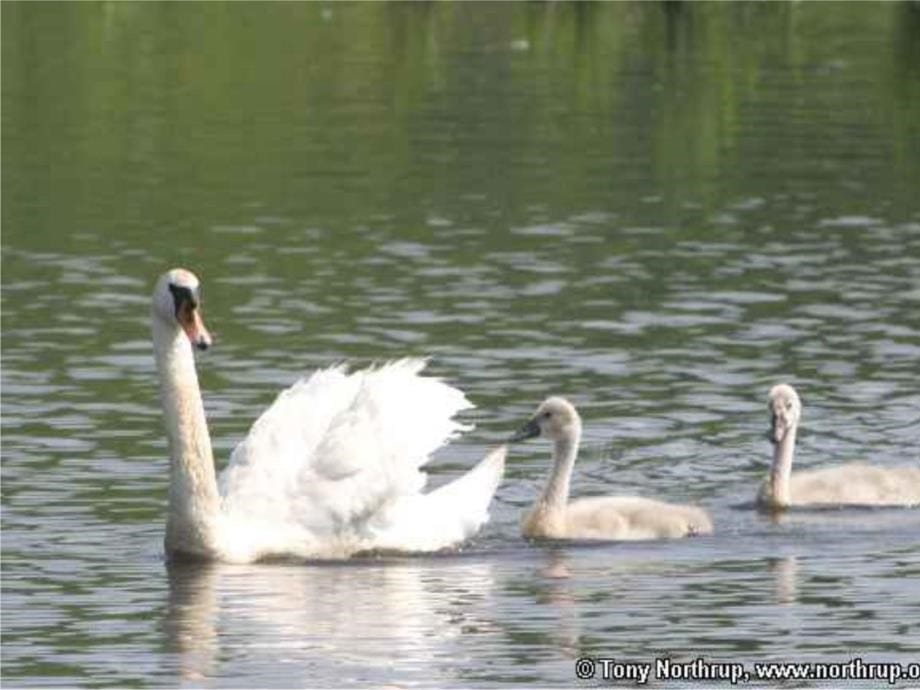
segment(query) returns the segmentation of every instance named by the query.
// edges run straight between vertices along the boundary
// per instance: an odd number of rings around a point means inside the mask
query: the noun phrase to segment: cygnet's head
[[[189,271],[181,268],[175,268],[160,276],[153,294],[153,310],[154,317],[183,330],[194,348],[205,351],[212,344],[212,339],[202,319],[201,312],[200,283],[197,277]]]
[[[798,394],[792,386],[787,384],[777,384],[770,390],[768,408],[771,414],[771,430],[769,435],[771,442],[778,444],[785,438],[789,431],[797,426],[801,416],[801,404]]]
[[[526,423],[511,437],[510,441],[518,441],[541,436],[554,441],[567,438],[571,439],[580,434],[581,426],[581,420],[574,406],[563,397],[550,397],[541,403],[531,419]]]

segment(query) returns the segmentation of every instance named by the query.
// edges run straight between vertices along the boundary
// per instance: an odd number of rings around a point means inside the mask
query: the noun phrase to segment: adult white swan
[[[609,496],[589,497],[568,501],[570,478],[579,447],[582,425],[575,407],[564,398],[552,396],[539,405],[534,415],[510,440],[516,441],[543,435],[554,443],[553,466],[548,482],[533,508],[522,523],[522,535],[533,538],[634,540],[681,537],[712,533],[712,523],[704,510],[693,506],[671,504],[635,496]]]
[[[341,558],[366,550],[432,551],[455,545],[473,535],[488,518],[488,507],[504,470],[505,447],[495,449],[467,474],[427,494],[421,493],[426,477],[420,470],[434,450],[465,428],[451,418],[460,410],[472,407],[461,392],[435,378],[420,376],[424,360],[407,359],[349,374],[342,366],[320,370],[283,392],[254,424],[246,438],[234,450],[218,485],[192,348],[207,349],[212,342],[200,315],[199,280],[188,270],[174,269],[161,276],[153,294],[152,329],[161,396],[170,448],[170,482],[165,547],[170,556],[183,555],[246,563],[271,555],[291,555],[309,558]]]
[[[773,460],[770,475],[761,487],[756,501],[766,508],[780,509],[795,505],[920,505],[920,468],[903,467],[895,468],[881,468],[859,463],[853,463],[816,470],[791,473],[796,434],[802,411],[801,401],[795,389],[787,384],[778,384],[771,389],[769,395],[769,410],[771,414],[770,440],[774,445]]]

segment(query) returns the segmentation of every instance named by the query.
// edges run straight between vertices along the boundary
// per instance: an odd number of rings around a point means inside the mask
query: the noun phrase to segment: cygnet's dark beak
[[[516,432],[509,438],[509,442],[516,442],[537,437],[542,433],[538,422],[536,418],[533,418],[526,423]]]
[[[781,415],[773,414],[771,418],[771,427],[768,433],[768,439],[775,445],[782,441],[788,430],[787,420]]]

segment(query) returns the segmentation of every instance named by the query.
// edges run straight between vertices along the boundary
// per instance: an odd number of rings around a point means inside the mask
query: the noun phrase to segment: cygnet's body
[[[770,440],[775,445],[770,475],[761,487],[757,500],[759,505],[772,509],[781,509],[791,506],[820,505],[908,506],[920,505],[920,467],[881,468],[857,462],[822,469],[791,473],[796,435],[802,409],[800,399],[794,388],[787,384],[778,384],[771,389],[769,396],[771,423]]]
[[[568,501],[570,479],[581,437],[581,420],[573,405],[562,397],[550,397],[540,405],[532,419],[519,430],[512,440],[521,440],[538,436],[546,437],[554,443],[553,466],[548,482],[532,509],[522,521],[522,534],[529,538],[634,540],[682,537],[712,533],[712,524],[706,512],[694,506],[672,504],[635,496],[597,496]]]

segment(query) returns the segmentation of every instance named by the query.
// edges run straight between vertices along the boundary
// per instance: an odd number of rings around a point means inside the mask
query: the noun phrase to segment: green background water
[[[332,4],[6,3],[2,5],[2,318],[3,680],[17,685],[371,685],[570,684],[581,653],[645,661],[665,652],[681,659],[918,659],[920,546],[917,511],[808,512],[774,524],[748,507],[767,462],[765,392],[778,379],[798,384],[806,404],[800,468],[863,456],[885,466],[920,463],[920,397],[916,390],[920,339],[920,9],[901,3]],[[463,388],[477,405],[477,431],[439,454],[431,469],[433,484],[462,472],[552,392],[571,396],[585,416],[586,445],[575,471],[574,494],[627,492],[702,503],[714,514],[718,535],[691,542],[540,548],[517,537],[517,517],[535,496],[548,468],[547,449],[536,443],[515,448],[487,530],[459,556],[350,566],[263,566],[166,571],[160,547],[168,470],[147,326],[149,294],[157,274],[174,265],[187,265],[203,277],[206,316],[219,341],[198,363],[219,465],[277,391],[311,368],[346,360],[360,364],[408,354],[432,355],[431,370]]]

